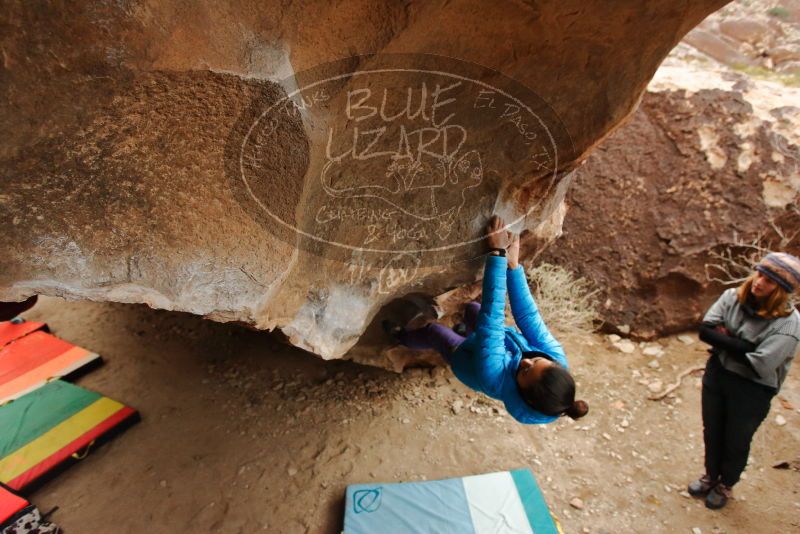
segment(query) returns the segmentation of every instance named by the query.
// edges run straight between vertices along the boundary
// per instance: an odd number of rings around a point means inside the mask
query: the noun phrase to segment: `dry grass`
[[[595,331],[601,320],[597,311],[598,305],[595,299],[598,292],[585,278],[576,278],[573,273],[559,266],[546,263],[541,263],[537,265],[526,265],[525,270],[541,314],[549,328],[564,333],[589,333]]]

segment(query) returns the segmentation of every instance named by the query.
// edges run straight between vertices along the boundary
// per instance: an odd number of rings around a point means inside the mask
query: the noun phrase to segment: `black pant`
[[[722,483],[731,486],[737,483],[746,465],[749,454],[751,440],[756,430],[768,414],[771,400],[775,393],[771,388],[751,381],[722,367],[717,357],[712,355],[708,361],[703,379],[702,398],[702,413],[704,429],[705,457],[706,474],[713,479],[720,477]]]

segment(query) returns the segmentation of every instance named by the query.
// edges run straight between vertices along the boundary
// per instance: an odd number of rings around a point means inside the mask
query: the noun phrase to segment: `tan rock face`
[[[722,33],[737,41],[746,42],[752,45],[764,45],[769,40],[772,34],[771,28],[766,24],[760,21],[751,20],[744,18],[731,18],[720,22],[719,27]]]
[[[546,241],[559,233],[568,172],[631,112],[662,58],[686,32],[725,1],[635,2],[609,11],[605,2],[553,2],[540,5],[462,1],[440,6],[425,2],[282,3],[235,0],[200,4],[146,1],[125,4],[82,2],[47,9],[15,1],[3,8],[0,128],[0,220],[3,254],[0,263],[0,299],[15,300],[37,293],[75,298],[136,302],[284,331],[293,343],[328,358],[340,357],[359,339],[384,305],[407,293],[436,294],[470,280],[479,272],[482,226],[493,211]]]
[[[698,27],[687,34],[684,42],[705,56],[737,70],[745,70],[763,77],[772,74],[786,74],[790,76],[775,76],[776,81],[782,80],[790,85],[796,85],[790,75],[797,70],[798,43],[800,43],[800,3],[795,0],[786,0],[778,6],[762,1],[739,0],[731,3],[706,18]]]
[[[769,51],[769,55],[777,65],[789,62],[797,62],[800,58],[800,44],[789,44],[773,48]]]
[[[755,61],[739,51],[739,48],[730,42],[711,32],[697,27],[686,35],[685,42],[718,61],[730,65],[751,65]]]

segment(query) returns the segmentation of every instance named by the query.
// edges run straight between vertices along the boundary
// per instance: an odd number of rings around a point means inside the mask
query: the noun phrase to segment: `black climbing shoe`
[[[403,330],[403,328],[397,323],[388,319],[384,319],[381,324],[384,331],[393,339],[398,342],[400,341],[400,335]]]
[[[706,497],[705,502],[706,507],[710,509],[721,509],[726,505],[729,499],[733,498],[732,488],[722,483],[719,483],[710,491]]]
[[[712,480],[708,475],[704,475],[700,478],[692,482],[688,486],[688,492],[691,496],[698,497],[706,496],[710,490],[716,486],[717,482]]]
[[[461,322],[460,322],[456,324],[455,324],[452,329],[455,333],[463,337],[467,337],[467,328],[465,324]]]

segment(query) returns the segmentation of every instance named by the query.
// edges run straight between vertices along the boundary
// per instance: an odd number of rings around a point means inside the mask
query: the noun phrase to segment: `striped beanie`
[[[800,259],[788,253],[769,253],[762,259],[755,269],[774,281],[782,288],[788,292],[791,293],[800,288]]]

